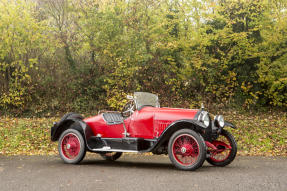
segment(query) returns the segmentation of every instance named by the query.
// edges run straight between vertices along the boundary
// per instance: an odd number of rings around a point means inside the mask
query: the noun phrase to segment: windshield
[[[138,110],[142,108],[143,106],[147,106],[160,107],[159,101],[158,100],[158,96],[154,94],[145,92],[135,92],[134,94],[134,98],[136,106],[137,111]]]

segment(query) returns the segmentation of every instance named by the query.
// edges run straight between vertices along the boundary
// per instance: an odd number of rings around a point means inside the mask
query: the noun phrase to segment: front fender
[[[224,127],[227,127],[225,126],[230,127],[234,129],[237,129],[237,127],[233,124],[231,122],[225,121]]]
[[[153,146],[153,147],[148,150],[152,152],[155,151],[159,148],[159,147],[168,142],[169,138],[173,135],[172,134],[178,130],[183,129],[191,129],[197,132],[202,135],[203,134],[207,133],[208,129],[204,124],[196,120],[193,120],[187,119],[185,120],[179,120],[172,123],[164,130],[160,136],[157,141]]]

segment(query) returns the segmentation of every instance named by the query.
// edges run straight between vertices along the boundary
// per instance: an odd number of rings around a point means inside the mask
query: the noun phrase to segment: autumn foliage
[[[75,0],[46,0],[40,1],[0,0],[0,110],[4,113],[28,113],[39,114],[57,111],[94,111],[104,108],[119,109],[122,105],[124,96],[135,91],[146,91],[160,94],[162,106],[196,107],[202,102],[209,104],[238,105],[247,108],[255,106],[275,106],[283,109],[287,107],[287,1],[277,0],[268,1],[260,0],[251,1],[245,0],[200,0],[169,1],[157,0],[131,0],[125,1],[117,0],[109,1],[89,0],[85,1]]]
[[[57,146],[50,142],[49,131],[51,123],[59,118],[24,118],[4,117],[3,114],[14,116],[57,116],[69,111],[94,114],[100,109],[120,109],[124,103],[125,95],[137,91],[145,91],[158,94],[162,106],[193,108],[204,102],[207,108],[223,114],[241,128],[232,131],[238,142],[241,155],[286,155],[287,124],[286,117],[287,97],[287,1],[281,0],[122,0],[0,0],[0,154],[54,154]],[[266,113],[253,114],[253,108],[259,108]],[[279,108],[279,112],[267,113],[273,107]],[[233,109],[227,110],[228,106]]]

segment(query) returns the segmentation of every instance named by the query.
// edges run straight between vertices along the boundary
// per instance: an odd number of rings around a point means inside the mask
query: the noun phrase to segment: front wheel
[[[199,134],[192,130],[188,129],[181,129],[183,130],[176,131],[171,137],[169,141],[168,147],[168,151],[169,157],[171,161],[178,169],[185,170],[195,170],[200,167],[201,167],[204,161],[205,161],[206,153],[206,148],[205,143],[203,139]]]
[[[62,133],[59,139],[58,149],[59,151],[60,156],[65,163],[74,164],[76,164],[82,161],[85,156],[86,152],[85,143],[83,137],[80,132],[74,129],[68,129]]]
[[[209,163],[215,166],[221,166],[221,167],[225,166],[229,164],[235,159],[237,152],[237,146],[235,138],[232,135],[232,134],[225,130],[222,130],[222,131],[217,140],[213,141],[212,144],[217,148],[216,150],[212,150],[208,149],[208,153],[210,154],[210,157],[206,159],[208,163]]]

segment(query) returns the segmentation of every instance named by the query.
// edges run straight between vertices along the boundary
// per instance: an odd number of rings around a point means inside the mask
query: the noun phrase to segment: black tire
[[[208,163],[212,164],[212,165],[221,167],[225,166],[229,164],[235,159],[237,152],[237,144],[235,139],[232,134],[225,130],[222,130],[221,134],[219,135],[226,137],[228,140],[229,144],[231,147],[230,153],[227,158],[222,161],[219,162],[214,160],[213,157],[210,157],[206,159]]]
[[[66,129],[61,135],[59,139],[58,146],[58,150],[61,158],[65,163],[72,164],[77,164],[81,162],[85,156],[86,154],[86,148],[84,139],[81,133],[78,131],[74,129]],[[76,152],[75,156],[72,157],[68,156],[69,152],[68,150],[68,146],[62,141],[66,141],[67,138],[68,140],[67,136],[70,136],[74,138],[76,142],[76,148],[79,149],[78,152]],[[69,145],[69,149],[72,149],[74,148],[70,148],[70,146]]]
[[[106,160],[110,161],[114,161],[118,159],[122,156],[122,152],[110,152],[106,153],[100,153],[101,157],[105,159]]]
[[[168,154],[171,161],[174,165],[176,167],[179,169],[184,170],[195,170],[202,166],[206,158],[206,146],[204,140],[201,135],[192,130],[188,129],[183,129],[175,132],[171,137],[168,144]],[[179,156],[184,157],[191,157],[190,159],[192,160],[194,154],[197,155],[192,163],[188,164],[183,164],[178,158]],[[179,139],[184,140],[183,142],[187,143],[188,148],[184,148],[187,147],[183,145],[179,146],[178,143]],[[178,148],[177,154],[174,148]],[[189,155],[187,156],[182,156],[184,155]]]

